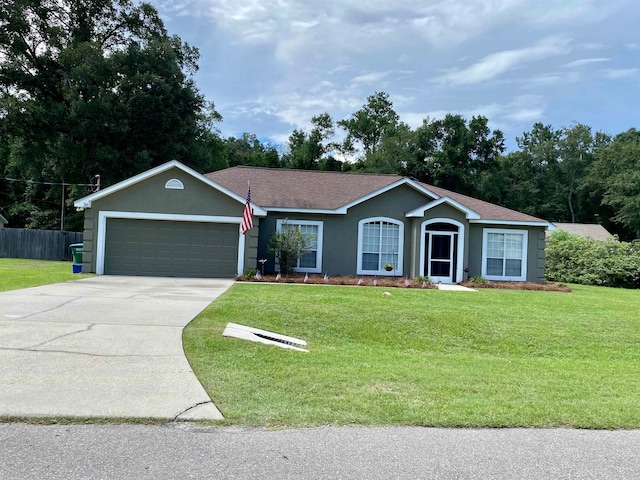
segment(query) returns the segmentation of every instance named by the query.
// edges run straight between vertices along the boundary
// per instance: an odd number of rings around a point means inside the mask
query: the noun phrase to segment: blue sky
[[[200,69],[195,78],[198,87],[224,117],[219,129],[225,137],[247,132],[283,145],[294,128],[308,129],[311,116],[327,111],[336,120],[348,117],[365,103],[368,96],[379,90],[388,93],[401,120],[416,128],[424,118],[439,118],[450,112],[469,117],[480,114],[505,133],[509,150],[515,149],[515,138],[539,121],[560,128],[578,122],[590,125],[593,130],[616,134],[633,127],[640,129],[640,1],[636,0],[400,0],[392,1],[330,0],[150,0],[159,10],[169,31],[200,50]]]

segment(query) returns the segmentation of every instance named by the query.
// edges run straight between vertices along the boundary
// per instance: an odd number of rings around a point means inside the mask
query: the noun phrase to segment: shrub
[[[546,251],[546,261],[545,276],[547,280],[562,282],[590,285],[613,286],[635,288],[640,287],[640,242],[620,242],[614,239],[605,241],[586,238],[564,232],[554,232],[551,236]]]
[[[475,275],[477,276],[472,276],[469,280],[470,283],[482,285],[489,283],[488,282],[485,278],[480,275]]]
[[[303,234],[300,230],[298,226],[289,226],[286,219],[282,223],[281,230],[275,232],[270,239],[269,247],[269,251],[274,254],[279,264],[280,272],[284,275],[288,275],[294,272],[299,257],[309,252],[308,247],[311,241],[311,236]]]
[[[256,268],[246,268],[243,273],[243,277],[244,277],[248,278],[255,277],[258,271]]]

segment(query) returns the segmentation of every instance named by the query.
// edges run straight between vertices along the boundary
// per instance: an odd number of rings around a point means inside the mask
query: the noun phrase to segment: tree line
[[[399,174],[552,221],[600,223],[624,239],[640,237],[640,133],[634,128],[613,136],[578,123],[558,129],[538,122],[516,139],[517,149],[506,154],[503,132],[490,129],[487,117],[449,114],[439,119],[425,118],[417,129],[401,121],[387,92],[370,94],[363,106],[347,118],[335,121],[326,111],[312,117],[310,129],[294,129],[284,146],[263,143],[252,133],[223,139],[216,125],[222,120],[213,103],[207,101],[192,80],[198,67],[199,51],[167,32],[154,6],[129,0],[18,0],[0,4],[0,211],[14,227],[51,228],[82,229],[82,215],[72,209],[73,200],[87,194],[97,174],[103,187],[175,158],[203,173],[236,165]]]

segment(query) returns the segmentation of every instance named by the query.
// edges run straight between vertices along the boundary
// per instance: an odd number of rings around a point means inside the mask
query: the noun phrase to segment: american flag
[[[250,185],[248,185],[248,190],[246,202],[242,220],[241,225],[241,233],[244,234],[253,227],[252,217],[253,213],[253,209],[251,208]]]

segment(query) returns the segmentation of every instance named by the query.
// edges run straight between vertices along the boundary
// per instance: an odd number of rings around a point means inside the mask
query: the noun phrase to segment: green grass
[[[94,274],[73,274],[71,262],[50,261],[7,258],[0,258],[0,292],[36,286],[86,278]]]
[[[192,367],[229,424],[300,427],[328,424],[518,427],[640,428],[640,291],[576,286],[573,293],[485,290],[473,293],[407,289],[391,289],[392,296],[383,296],[380,288],[249,284],[237,284],[206,309],[184,331],[184,347]],[[221,336],[227,322],[235,322],[306,339],[310,353],[297,352]]]

